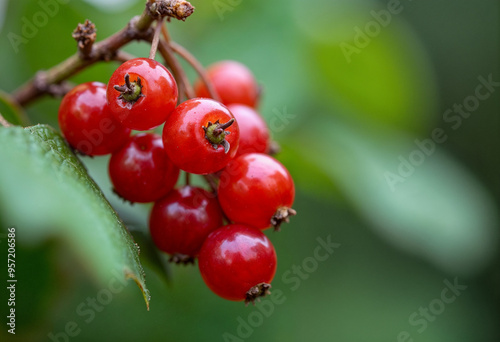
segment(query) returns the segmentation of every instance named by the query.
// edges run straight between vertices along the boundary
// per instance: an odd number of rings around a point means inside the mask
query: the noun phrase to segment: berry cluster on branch
[[[294,182],[286,167],[270,155],[276,148],[265,121],[258,111],[261,89],[251,71],[243,64],[233,61],[221,61],[205,69],[191,53],[171,40],[164,18],[184,20],[195,11],[189,2],[178,0],[149,0],[142,15],[132,18],[126,27],[100,42],[96,42],[96,26],[88,20],[78,25],[72,36],[77,42],[78,52],[54,67],[40,72],[13,94],[14,101],[24,106],[44,95],[63,96],[58,114],[59,127],[68,144],[80,154],[89,156],[110,155],[108,170],[114,192],[128,202],[154,203],[150,214],[149,227],[151,238],[159,250],[169,254],[172,262],[187,264],[198,260],[199,269],[205,282],[214,293],[229,300],[251,302],[269,293],[277,262],[276,252],[270,240],[262,231],[273,227],[276,231],[296,213],[292,207],[295,196]],[[66,80],[93,63],[112,60],[121,62],[107,83],[91,82],[70,86]],[[149,58],[133,57],[120,49],[133,40],[143,40],[151,43]],[[178,56],[184,59],[197,71],[199,77],[193,88],[178,60]],[[207,180],[208,190],[190,185],[190,174],[203,176]],[[157,50],[164,59],[165,65],[155,60]],[[181,170],[186,176],[185,184],[179,181]],[[0,115],[0,125],[9,126],[7,122]],[[162,128],[161,135],[150,130]]]

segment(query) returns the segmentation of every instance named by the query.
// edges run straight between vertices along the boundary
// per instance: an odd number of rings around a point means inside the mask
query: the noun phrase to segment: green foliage
[[[428,259],[453,274],[467,274],[485,266],[494,253],[498,236],[496,216],[491,197],[467,170],[440,149],[441,145],[431,141],[430,137],[422,138],[417,145],[410,136],[379,127],[372,129],[353,127],[338,121],[332,121],[325,118],[321,124],[308,128],[316,133],[316,138],[306,145],[294,144],[289,147],[299,154],[298,159],[320,166],[358,212],[379,231],[382,236],[407,251]],[[299,142],[308,138],[304,136],[294,136]]]
[[[131,278],[137,283],[143,293],[147,306],[149,306],[149,292],[145,284],[144,273],[139,261],[138,249],[128,231],[76,156],[72,152],[58,133],[43,124],[23,129],[19,127],[0,128],[0,159],[3,165],[9,165],[0,169],[0,201],[3,213],[2,222],[17,229],[17,236],[20,243],[31,244],[38,243],[55,237],[77,254],[81,262],[101,284],[107,284],[114,271],[126,278]]]
[[[329,89],[336,100],[348,108],[348,114],[356,116],[359,120],[388,125],[398,129],[420,132],[427,126],[435,109],[435,89],[433,89],[433,76],[429,68],[427,56],[423,52],[417,39],[405,23],[396,17],[389,27],[378,36],[369,39],[366,47],[358,48],[352,40],[356,37],[354,33],[340,41],[311,41],[310,46],[314,60],[320,67],[313,70],[318,81],[316,86],[323,90]],[[343,23],[346,27],[332,26],[324,29],[331,30],[346,30],[363,21],[354,19]],[[356,53],[349,54],[349,49],[355,49]],[[369,22],[374,18],[364,18]]]

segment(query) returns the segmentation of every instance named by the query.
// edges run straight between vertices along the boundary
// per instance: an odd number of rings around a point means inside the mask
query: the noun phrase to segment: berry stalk
[[[209,78],[205,69],[199,61],[186,49],[182,46],[175,42],[171,41],[169,43],[173,51],[176,53],[189,63],[191,66],[198,74],[206,86],[211,98],[215,100],[220,102],[221,100],[212,82]],[[165,39],[168,41],[166,36],[165,31],[164,34]]]
[[[158,20],[155,30],[151,46],[149,57],[151,59],[155,59],[155,57],[157,50],[159,42],[160,36],[161,31],[163,26],[163,20],[164,18],[163,17]]]
[[[184,94],[188,100],[195,97],[195,93],[193,88],[185,72],[180,63],[177,59],[170,45],[167,41],[161,40],[160,39],[158,49],[160,53],[165,60],[166,64],[169,65],[176,80],[177,80],[179,88],[179,94]],[[181,96],[179,96],[179,103],[181,103]]]

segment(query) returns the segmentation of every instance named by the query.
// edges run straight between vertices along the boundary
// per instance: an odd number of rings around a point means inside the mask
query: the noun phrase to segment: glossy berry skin
[[[257,112],[251,107],[239,104],[232,104],[227,106],[235,118],[238,123],[240,131],[239,147],[235,157],[249,153],[269,153],[270,141],[269,130],[265,122],[258,112]]]
[[[229,60],[216,63],[207,68],[207,76],[211,81],[222,103],[226,105],[237,103],[247,105],[251,107],[256,107],[258,103],[259,93],[259,87],[251,71],[244,65],[238,62]],[[195,85],[195,92],[198,97],[211,97],[204,83],[199,79]]]
[[[152,59],[144,58],[135,58],[124,63],[118,67],[112,75],[109,81],[107,91],[107,102],[112,113],[123,125],[132,129],[141,131],[151,129],[164,123],[167,117],[174,109],[177,103],[178,91],[176,83],[170,72],[161,64]],[[140,94],[135,101],[128,101],[121,97],[121,92],[114,87],[120,87],[125,85],[125,78],[128,73],[130,80],[135,86],[140,77]]]
[[[179,174],[179,170],[169,159],[163,147],[161,136],[150,133],[142,133],[132,136],[130,139],[121,149],[112,154],[109,163],[109,175],[116,193],[126,200],[133,202],[152,202],[164,196],[173,188],[177,181]]]
[[[239,130],[237,122],[234,121],[230,126],[224,129],[225,135],[224,139],[229,145],[227,152],[222,144],[216,146],[208,140],[204,128],[208,127],[212,123],[219,121],[222,125],[234,119],[233,115],[230,112],[225,106],[218,102],[210,99],[194,98],[179,105],[176,109],[168,118],[165,124],[163,132],[163,137],[164,145],[169,157],[176,166],[187,172],[197,174],[206,174],[213,173],[224,168],[227,164],[236,154],[239,144]]]
[[[63,135],[71,146],[80,152],[86,155],[103,155],[111,153],[122,146],[128,140],[131,130],[121,125],[111,114],[106,103],[106,85],[99,82],[88,82],[76,86],[69,92],[64,97],[59,107],[58,116],[59,125]]]
[[[253,153],[243,155],[230,162],[220,175],[220,181],[218,189],[219,201],[224,212],[230,220],[261,229],[266,229],[273,225],[278,229],[280,221],[277,225],[271,221],[278,210],[291,208],[294,200],[295,192],[294,184],[291,176],[286,168],[274,158],[264,154]]]
[[[199,255],[199,268],[203,279],[207,286],[216,294],[223,298],[234,301],[252,301],[258,297],[265,295],[267,289],[271,286],[263,286],[263,284],[270,284],[276,272],[277,260],[275,249],[269,239],[260,231],[254,228],[239,224],[232,224],[220,228],[210,234],[204,242]],[[260,288],[256,295],[246,295],[254,287]]]
[[[173,190],[165,197],[157,201],[153,207],[150,216],[149,224],[151,236],[156,246],[161,250],[169,254],[174,255],[193,257],[197,256],[202,245],[208,235],[216,229],[222,226],[223,222],[222,212],[216,197],[212,194],[200,188],[189,186],[185,186],[181,188]]]

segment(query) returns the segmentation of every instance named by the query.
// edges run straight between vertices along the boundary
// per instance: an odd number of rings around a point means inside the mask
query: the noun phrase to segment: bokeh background
[[[468,1],[284,0],[192,0],[197,11],[185,22],[172,22],[169,26],[173,39],[186,47],[205,65],[227,58],[246,63],[264,88],[260,110],[283,149],[278,158],[290,169],[297,186],[296,208],[299,214],[279,233],[267,232],[277,249],[279,263],[272,289],[284,295],[277,304],[255,307],[222,300],[206,289],[196,267],[166,267],[147,243],[147,205],[124,205],[111,191],[106,172],[107,157],[82,160],[139,243],[148,286],[152,296],[148,312],[141,293],[132,280],[107,304],[94,310],[95,318],[77,313],[77,307],[105,287],[86,260],[75,255],[63,236],[44,235],[43,227],[60,222],[59,217],[41,217],[37,242],[19,236],[17,247],[17,326],[15,337],[6,333],[7,292],[2,284],[0,337],[5,341],[50,341],[50,333],[65,341],[59,334],[73,320],[81,331],[67,341],[291,341],[498,341],[500,337],[499,186],[499,3],[495,0]],[[16,52],[8,38],[10,32],[21,34],[23,22],[44,9],[38,0],[4,1],[0,1],[0,90],[10,93],[40,70],[48,68],[75,52],[71,31],[87,18],[97,24],[98,41],[122,28],[131,17],[142,12],[144,0],[57,1],[58,11]],[[38,200],[17,192],[0,191],[0,234],[11,224],[22,230]],[[31,123],[47,123],[57,128],[58,99],[45,98],[27,107]],[[117,65],[113,62],[93,66],[72,79],[76,83],[94,80],[106,82]],[[340,246],[325,260],[314,259],[314,249],[329,238]],[[415,140],[428,141],[438,128],[447,138],[423,154]],[[463,286],[455,299],[445,304],[440,297],[449,282]],[[493,80],[489,98],[480,101],[475,95],[481,78]],[[147,44],[132,43],[125,50],[138,56],[148,56]],[[408,162],[413,164],[402,177],[397,171]],[[13,209],[6,204],[9,200],[26,204]],[[6,260],[6,243],[2,238],[0,255]],[[466,104],[465,114],[458,114],[459,106]],[[101,242],[91,241],[98,251]],[[196,75],[186,66],[193,81]],[[10,166],[0,160],[1,169]]]

